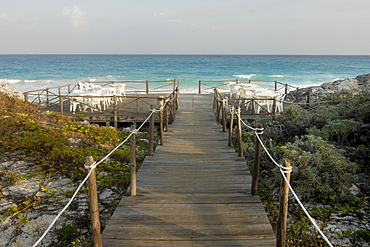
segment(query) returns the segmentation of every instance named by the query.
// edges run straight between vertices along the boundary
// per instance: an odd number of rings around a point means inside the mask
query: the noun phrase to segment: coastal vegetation
[[[266,144],[270,142],[269,151],[276,160],[289,159],[292,165],[291,184],[310,213],[319,223],[322,228],[327,232],[334,229],[336,224],[340,224],[342,218],[347,224],[342,231],[335,230],[333,240],[346,236],[349,246],[361,246],[365,242],[370,243],[370,231],[366,227],[369,223],[370,175],[369,171],[370,149],[370,93],[364,92],[359,94],[328,95],[319,99],[309,107],[294,105],[287,107],[281,115],[274,121],[260,120],[265,126],[264,136]],[[287,246],[327,246],[324,241],[315,230],[292,196],[289,202],[289,213]],[[259,193],[267,209],[272,225],[276,225],[278,210],[278,195],[281,174],[265,154],[262,158],[259,188]],[[244,136],[246,148],[246,159],[252,159],[254,151],[253,146],[254,139],[250,132],[246,132]],[[362,229],[356,230],[353,226],[358,218],[366,222]],[[317,102],[326,102],[321,104]]]
[[[333,239],[346,238],[349,245],[358,246],[370,241],[370,232],[365,224],[362,229],[345,226],[340,232],[334,224],[353,224],[358,221],[369,223],[370,175],[369,171],[370,153],[370,93],[363,92],[359,94],[330,95],[316,100],[326,104],[313,103],[309,108],[296,105],[288,106],[283,113],[273,121],[260,119],[266,127],[263,136],[270,152],[277,160],[290,159],[293,169],[291,181],[292,185],[311,214],[326,232],[333,231]],[[93,126],[87,123],[71,121],[58,113],[39,110],[37,106],[16,99],[0,93],[0,156],[3,165],[0,169],[0,194],[3,200],[0,206],[0,231],[10,233],[0,239],[0,245],[9,246],[26,246],[25,239],[36,239],[47,226],[41,221],[42,211],[54,216],[66,202],[87,172],[83,163],[86,156],[92,156],[98,161],[129,135],[129,131],[102,126]],[[118,149],[109,159],[97,168],[99,195],[108,195],[99,199],[99,205],[102,223],[108,220],[126,189],[129,181],[129,143]],[[87,246],[91,245],[87,199],[87,186],[79,194],[76,202],[71,205],[71,210],[56,226],[47,241],[54,246]],[[289,213],[287,246],[327,246],[292,197],[289,202]],[[278,209],[278,193],[281,175],[267,156],[263,154],[260,174],[259,193],[266,207],[272,226],[276,225]],[[254,136],[252,132],[244,132],[245,154],[248,163],[252,163]],[[142,162],[146,154],[148,133],[138,133],[138,163]],[[22,234],[27,237],[19,238]]]
[[[127,129],[119,130],[115,128],[102,126],[94,126],[87,123],[72,121],[59,113],[40,110],[37,106],[0,93],[0,154],[2,165],[0,169],[0,194],[2,198],[0,209],[0,229],[3,234],[0,240],[0,246],[29,246],[36,240],[51,221],[41,222],[44,211],[51,215],[56,215],[60,209],[61,205],[65,205],[77,186],[86,175],[88,170],[84,168],[84,161],[86,156],[92,156],[97,161],[104,157],[130,134]],[[107,195],[99,201],[102,221],[109,219],[120,199],[126,190],[129,182],[129,164],[130,156],[129,143],[123,145],[111,156],[97,168],[97,175],[99,195]],[[78,194],[77,201],[70,206],[72,211],[68,214],[57,224],[48,240],[53,246],[91,246],[88,207],[86,204],[88,187],[84,187],[82,191]],[[148,134],[140,131],[137,136],[137,161],[139,165],[146,155]]]

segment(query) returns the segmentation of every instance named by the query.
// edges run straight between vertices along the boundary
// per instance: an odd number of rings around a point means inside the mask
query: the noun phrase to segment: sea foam
[[[235,77],[245,79],[250,79],[257,74],[250,74],[248,75],[232,75]]]

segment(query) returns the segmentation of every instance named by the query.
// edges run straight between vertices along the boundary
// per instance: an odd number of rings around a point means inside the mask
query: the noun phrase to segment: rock
[[[321,85],[322,88],[326,90],[332,91],[336,93],[343,94],[354,93],[358,93],[359,91],[358,83],[357,79],[349,78],[342,80],[337,80],[333,82],[328,82]]]
[[[0,93],[8,94],[9,96],[23,100],[24,100],[24,96],[23,93],[20,92],[16,90],[11,88],[6,84],[0,84]]]
[[[355,78],[358,82],[359,88],[362,90],[370,90],[370,73],[362,75],[360,75]]]
[[[311,101],[316,98],[324,96],[330,94],[356,94],[363,91],[367,91],[370,92],[370,73],[366,74],[360,75],[355,78],[349,78],[341,80],[336,80],[332,82],[326,82],[319,86],[313,86],[305,88],[299,88],[300,95],[297,99],[288,95],[287,99],[293,100],[302,103],[306,103],[308,93],[310,95]],[[296,95],[295,90],[291,95]]]

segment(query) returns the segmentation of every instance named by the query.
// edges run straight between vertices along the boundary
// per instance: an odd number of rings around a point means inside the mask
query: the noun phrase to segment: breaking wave
[[[254,76],[256,76],[256,74],[250,74],[248,75],[233,75],[234,77],[239,78],[246,79],[250,79]]]

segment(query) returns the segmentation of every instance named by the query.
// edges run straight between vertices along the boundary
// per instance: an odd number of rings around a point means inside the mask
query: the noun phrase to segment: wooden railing
[[[170,93],[177,88],[179,84],[179,80],[173,79],[175,80],[151,81],[146,80],[144,81],[103,81],[87,82],[94,85],[98,85],[102,87],[109,86],[117,84],[125,84],[126,86],[125,90],[127,94],[140,94],[163,93]],[[78,83],[73,84],[69,84],[61,86],[48,88],[37,90],[28,91],[24,93],[24,100],[40,105],[46,106],[50,106],[56,104],[60,104],[60,96],[68,97],[74,90],[78,89]]]
[[[256,97],[252,98],[230,98],[226,97],[216,89],[214,89],[214,99],[213,108],[216,115],[217,119],[220,123],[226,123],[226,119],[229,113],[228,112],[231,105],[238,106],[242,106],[244,101],[249,101],[251,106],[251,110],[243,110],[242,113],[243,116],[269,116],[275,118],[277,114],[277,103],[293,103],[280,100],[274,97],[269,98],[263,97],[265,98],[260,98]],[[268,109],[265,105],[261,105],[260,101],[271,101],[271,109]],[[260,107],[260,112],[256,114],[256,106]]]
[[[90,83],[97,84],[102,86],[106,86],[114,84],[125,84],[126,86],[126,92],[129,93],[143,93],[147,94],[154,93],[169,92],[174,90],[179,87],[179,85],[180,81],[175,79],[171,80],[167,80],[153,81],[145,80],[137,81],[131,80],[133,81],[126,80],[128,81],[100,81],[88,82]]]
[[[297,99],[300,93],[301,93],[299,87],[297,87],[287,84],[289,83],[284,83],[277,81],[255,80],[250,80],[236,79],[234,80],[207,80],[209,81],[201,80],[199,82],[198,88],[198,92],[199,94],[206,93],[213,93],[214,89],[218,89],[216,90],[221,91],[229,92],[230,88],[228,82],[236,82],[234,83],[238,84],[241,82],[252,83],[266,83],[271,84],[267,87],[276,91],[280,91],[284,90],[285,95],[292,94],[293,98]]]
[[[28,101],[39,105],[51,105],[59,103],[59,96],[62,95],[68,95],[72,92],[78,88],[78,84],[69,84],[61,86],[46,88],[45,89],[35,90],[24,92],[24,101]]]

